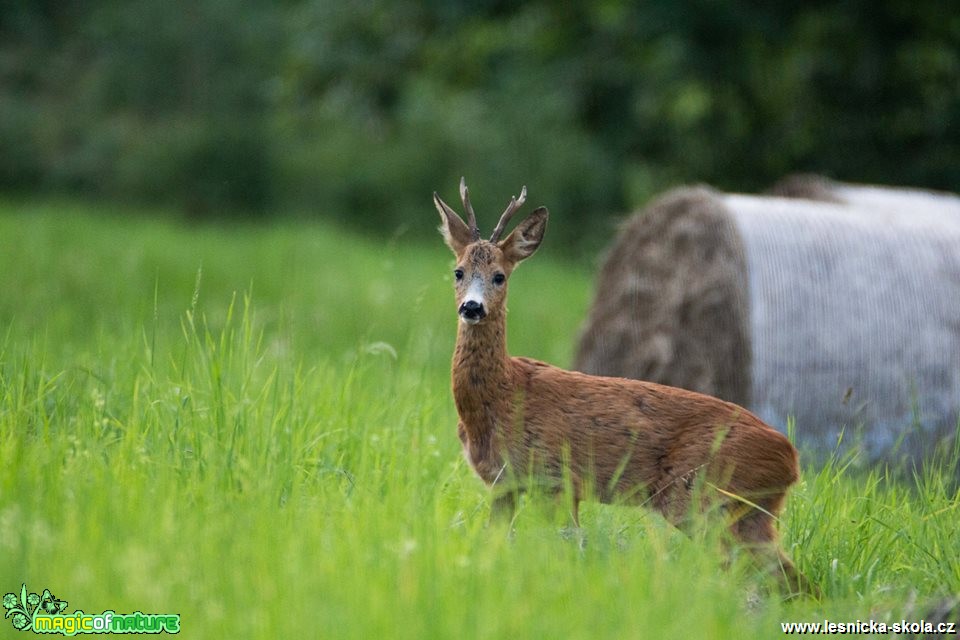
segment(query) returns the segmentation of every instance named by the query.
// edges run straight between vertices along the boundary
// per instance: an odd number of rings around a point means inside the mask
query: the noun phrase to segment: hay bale
[[[821,181],[803,199],[725,194],[705,188],[684,188],[669,193],[626,222],[599,272],[594,303],[580,337],[574,367],[589,373],[642,378],[704,392],[743,404],[780,429],[785,429],[788,416],[796,416],[798,440],[809,449],[824,451],[834,447],[840,428],[862,426],[865,447],[873,457],[889,453],[910,425],[919,427],[920,441],[953,433],[960,410],[960,199],[938,194],[851,186]]]
[[[751,359],[747,291],[747,272],[744,250],[734,222],[715,191],[704,187],[672,191],[623,226],[600,271],[595,298],[586,327],[581,333],[575,368],[584,372],[654,381],[707,393],[741,404],[749,402]]]
[[[892,211],[907,215],[916,210],[922,210],[928,215],[960,216],[960,195],[944,192],[907,188],[841,183],[816,174],[794,174],[781,179],[768,191],[768,195],[851,205],[875,211]]]

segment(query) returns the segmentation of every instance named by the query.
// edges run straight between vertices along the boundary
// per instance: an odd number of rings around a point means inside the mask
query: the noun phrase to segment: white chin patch
[[[474,325],[479,323],[481,319],[480,317],[472,318],[468,318],[463,315],[459,315],[460,319],[463,323],[470,325]]]

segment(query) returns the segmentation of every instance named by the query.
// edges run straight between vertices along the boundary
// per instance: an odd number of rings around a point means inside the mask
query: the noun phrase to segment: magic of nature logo
[[[55,597],[48,588],[39,593],[29,592],[24,583],[19,593],[6,593],[2,600],[6,618],[10,618],[15,629],[22,631],[32,631],[39,634],[57,634],[72,636],[81,633],[180,633],[180,614],[145,614],[140,611],[128,614],[119,614],[111,610],[96,614],[87,614],[80,610],[70,614],[64,614],[68,603]]]

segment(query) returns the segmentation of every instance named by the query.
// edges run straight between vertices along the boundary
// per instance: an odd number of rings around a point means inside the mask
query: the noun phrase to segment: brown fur
[[[679,527],[700,504],[693,504],[695,480],[702,479],[731,522],[730,533],[779,574],[790,591],[808,587],[805,580],[778,548],[774,521],[788,489],[798,478],[797,452],[788,440],[742,407],[702,394],[653,383],[567,371],[536,360],[508,356],[506,344],[506,307],[507,283],[485,285],[483,301],[487,315],[476,324],[460,321],[452,366],[452,389],[460,421],[457,429],[468,461],[483,480],[495,490],[494,512],[511,517],[518,494],[534,484],[540,489],[557,494],[568,484],[572,490],[573,521],[578,521],[577,506],[582,499],[649,505]],[[501,243],[473,239],[460,219],[449,214],[437,197],[443,225],[440,229],[458,261],[457,306],[461,305],[471,282],[494,283],[493,274],[501,273],[508,278],[519,261],[533,254],[544,235],[547,210],[537,210]]]

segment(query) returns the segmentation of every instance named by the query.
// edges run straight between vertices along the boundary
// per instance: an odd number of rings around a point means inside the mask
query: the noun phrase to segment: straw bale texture
[[[905,433],[912,431],[910,447],[930,450],[929,444],[954,432],[960,410],[960,198],[929,192],[849,185],[808,176],[779,183],[772,191],[778,196],[727,195],[704,187],[675,189],[625,222],[600,271],[593,304],[579,340],[574,367],[585,372],[645,379],[712,394],[747,406],[778,429],[785,429],[789,415],[796,418],[799,443],[823,452],[834,446],[841,428],[860,429],[867,452],[879,457],[901,446]]]

